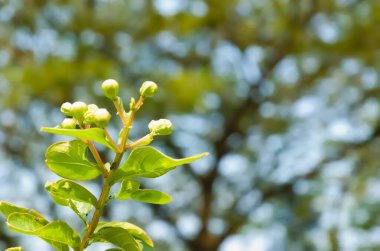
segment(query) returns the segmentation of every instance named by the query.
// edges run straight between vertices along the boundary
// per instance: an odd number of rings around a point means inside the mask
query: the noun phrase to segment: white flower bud
[[[152,97],[157,93],[158,89],[158,88],[157,84],[151,81],[145,81],[142,85],[140,89],[140,95],[143,97]]]
[[[68,102],[63,103],[61,106],[61,110],[60,108],[61,113],[67,116],[72,116],[71,110],[72,104]]]
[[[88,108],[86,104],[83,102],[79,101],[72,104],[71,109],[72,116],[80,122],[82,122],[83,121],[85,112],[89,109]]]
[[[98,127],[103,128],[107,126],[109,121],[111,117],[111,115],[106,109],[102,108],[103,109],[99,109],[94,112],[94,122]]]
[[[66,129],[75,129],[76,127],[76,121],[73,119],[69,118],[65,118],[61,124],[60,125],[61,128]]]
[[[106,79],[102,84],[102,90],[105,96],[110,99],[113,100],[117,98],[119,89],[119,85],[117,81],[113,79]]]
[[[172,123],[167,119],[161,119],[157,120],[152,120],[149,124],[148,126],[150,131],[151,132],[156,135],[168,135],[172,133],[173,129]]]

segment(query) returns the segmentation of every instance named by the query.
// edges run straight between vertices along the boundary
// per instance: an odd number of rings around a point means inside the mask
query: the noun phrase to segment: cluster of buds
[[[82,127],[84,126],[91,127],[93,125],[100,128],[104,128],[108,125],[111,115],[106,109],[100,108],[94,104],[87,105],[86,103],[79,101],[72,104],[68,102],[61,105],[61,112],[65,115],[72,118],[65,118],[59,127],[66,129],[75,129],[78,125]],[[168,135],[172,133],[173,129],[172,123],[167,119],[161,119],[157,120],[152,120],[148,126],[150,133],[131,144],[134,146],[138,146],[147,145],[152,141],[154,136],[163,135]],[[119,90],[119,85],[117,81],[112,79],[107,79],[102,84],[102,90],[105,96],[115,102],[121,104],[120,97],[118,96]],[[142,100],[152,97],[157,93],[158,89],[157,84],[151,81],[145,81],[140,88],[140,95]],[[129,106],[130,110],[128,113],[124,112],[124,116],[128,119],[132,112],[136,112],[141,106],[142,102],[136,103],[135,99],[132,97]]]
[[[72,104],[68,102],[64,103],[61,107],[61,111],[64,115],[73,117],[71,118],[67,118],[61,123],[60,127],[66,129],[75,129],[77,124],[79,125],[83,124],[87,125],[91,125],[93,124],[98,127],[102,128],[106,127],[111,117],[111,115],[107,110],[103,108],[99,109],[96,105],[92,104],[88,105],[83,102],[79,101]]]

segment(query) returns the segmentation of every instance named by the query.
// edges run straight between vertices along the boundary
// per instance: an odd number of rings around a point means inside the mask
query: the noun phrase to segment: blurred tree
[[[156,144],[178,156],[187,153],[210,151],[211,157],[192,166],[180,169],[171,176],[153,184],[174,195],[174,202],[168,206],[148,208],[130,201],[127,206],[116,203],[109,212],[122,220],[140,221],[157,241],[157,250],[380,250],[378,218],[380,180],[377,159],[380,153],[379,94],[379,48],[380,1],[334,0],[329,1],[299,0],[215,0],[65,1],[32,1],[10,0],[0,2],[0,105],[0,142],[2,146],[1,179],[9,181],[0,185],[0,198],[35,203],[35,207],[54,216],[63,209],[49,207],[44,200],[42,181],[46,180],[42,153],[49,142],[40,143],[43,136],[37,132],[39,127],[58,124],[62,118],[57,108],[62,102],[80,99],[87,101],[101,97],[98,86],[105,78],[114,78],[123,83],[122,94],[127,99],[145,79],[155,80],[161,86],[158,98],[143,105],[152,113],[150,117],[138,117],[142,122],[171,113],[177,132],[166,142],[157,140]],[[7,245],[15,241],[9,232],[1,230],[1,240]],[[133,136],[142,135],[147,130],[136,123]],[[30,202],[32,192],[40,192],[42,197]],[[23,178],[11,188],[9,183],[16,180]]]

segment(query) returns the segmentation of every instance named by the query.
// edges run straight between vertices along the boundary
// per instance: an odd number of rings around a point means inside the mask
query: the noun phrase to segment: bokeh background
[[[0,199],[39,210],[51,219],[67,219],[76,229],[81,224],[69,210],[52,204],[44,188],[44,182],[58,179],[44,165],[44,151],[49,144],[63,138],[39,132],[40,126],[56,126],[63,118],[58,109],[63,102],[80,100],[113,109],[111,103],[101,95],[100,83],[107,78],[117,79],[121,85],[121,96],[127,101],[138,93],[139,87],[144,80],[153,80],[161,86],[158,95],[144,104],[132,131],[132,139],[147,133],[147,123],[152,119],[167,117],[173,121],[176,132],[169,137],[159,137],[152,144],[168,154],[177,157],[208,151],[210,156],[189,166],[180,167],[168,175],[155,180],[143,180],[144,186],[161,189],[174,197],[172,204],[157,207],[135,202],[112,202],[105,215],[106,219],[129,221],[143,226],[156,242],[156,251],[225,251],[380,250],[380,82],[379,78],[380,56],[380,1],[372,0],[88,0],[79,1],[1,0],[0,8]],[[51,250],[35,237],[23,238],[7,230],[1,217],[0,232],[0,249],[20,244],[27,250]],[[85,183],[95,193],[99,192],[98,181]],[[118,121],[114,121],[110,132],[117,134]],[[104,246],[94,246],[88,250],[104,250]]]

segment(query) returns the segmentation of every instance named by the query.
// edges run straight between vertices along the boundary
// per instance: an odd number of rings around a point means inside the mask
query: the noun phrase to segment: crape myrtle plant
[[[104,207],[113,199],[126,200],[130,199],[153,204],[165,204],[171,202],[171,197],[161,191],[149,189],[140,189],[140,182],[135,178],[155,178],[163,175],[180,165],[189,163],[208,155],[205,153],[181,159],[170,158],[153,147],[148,146],[156,136],[172,134],[172,123],[166,119],[152,120],[148,126],[150,132],[143,137],[134,141],[128,138],[135,115],[140,109],[146,99],[155,95],[158,89],[157,85],[153,82],[149,81],[144,82],[140,89],[140,96],[138,100],[131,98],[128,113],[124,107],[122,101],[118,95],[119,85],[115,80],[109,79],[102,83],[103,94],[114,103],[118,116],[123,125],[116,142],[112,139],[106,128],[111,116],[107,110],[94,104],[89,104],[79,101],[72,104],[67,102],[61,106],[61,112],[67,116],[59,126],[52,128],[42,128],[41,130],[50,133],[74,137],[74,140],[57,142],[48,147],[46,154],[46,164],[51,171],[63,178],[55,182],[46,184],[45,188],[56,204],[71,208],[79,217],[85,226],[79,233],[64,221],[49,221],[36,210],[17,206],[7,202],[0,202],[0,211],[6,218],[6,224],[10,230],[24,234],[38,236],[59,251],[83,251],[92,244],[97,242],[110,243],[116,246],[108,251],[126,250],[131,251],[142,251],[145,244],[153,248],[153,242],[144,230],[133,224],[126,222],[100,222]],[[82,185],[74,181],[86,181],[94,179],[101,175],[103,180],[101,193],[98,198]],[[113,160],[108,162],[101,157],[95,143],[103,145],[115,154]],[[121,182],[118,192],[111,194],[111,187]],[[22,250],[21,246],[6,249],[10,250]],[[88,158],[88,151],[93,155],[94,162]],[[123,157],[128,152],[130,153],[122,164]]]

